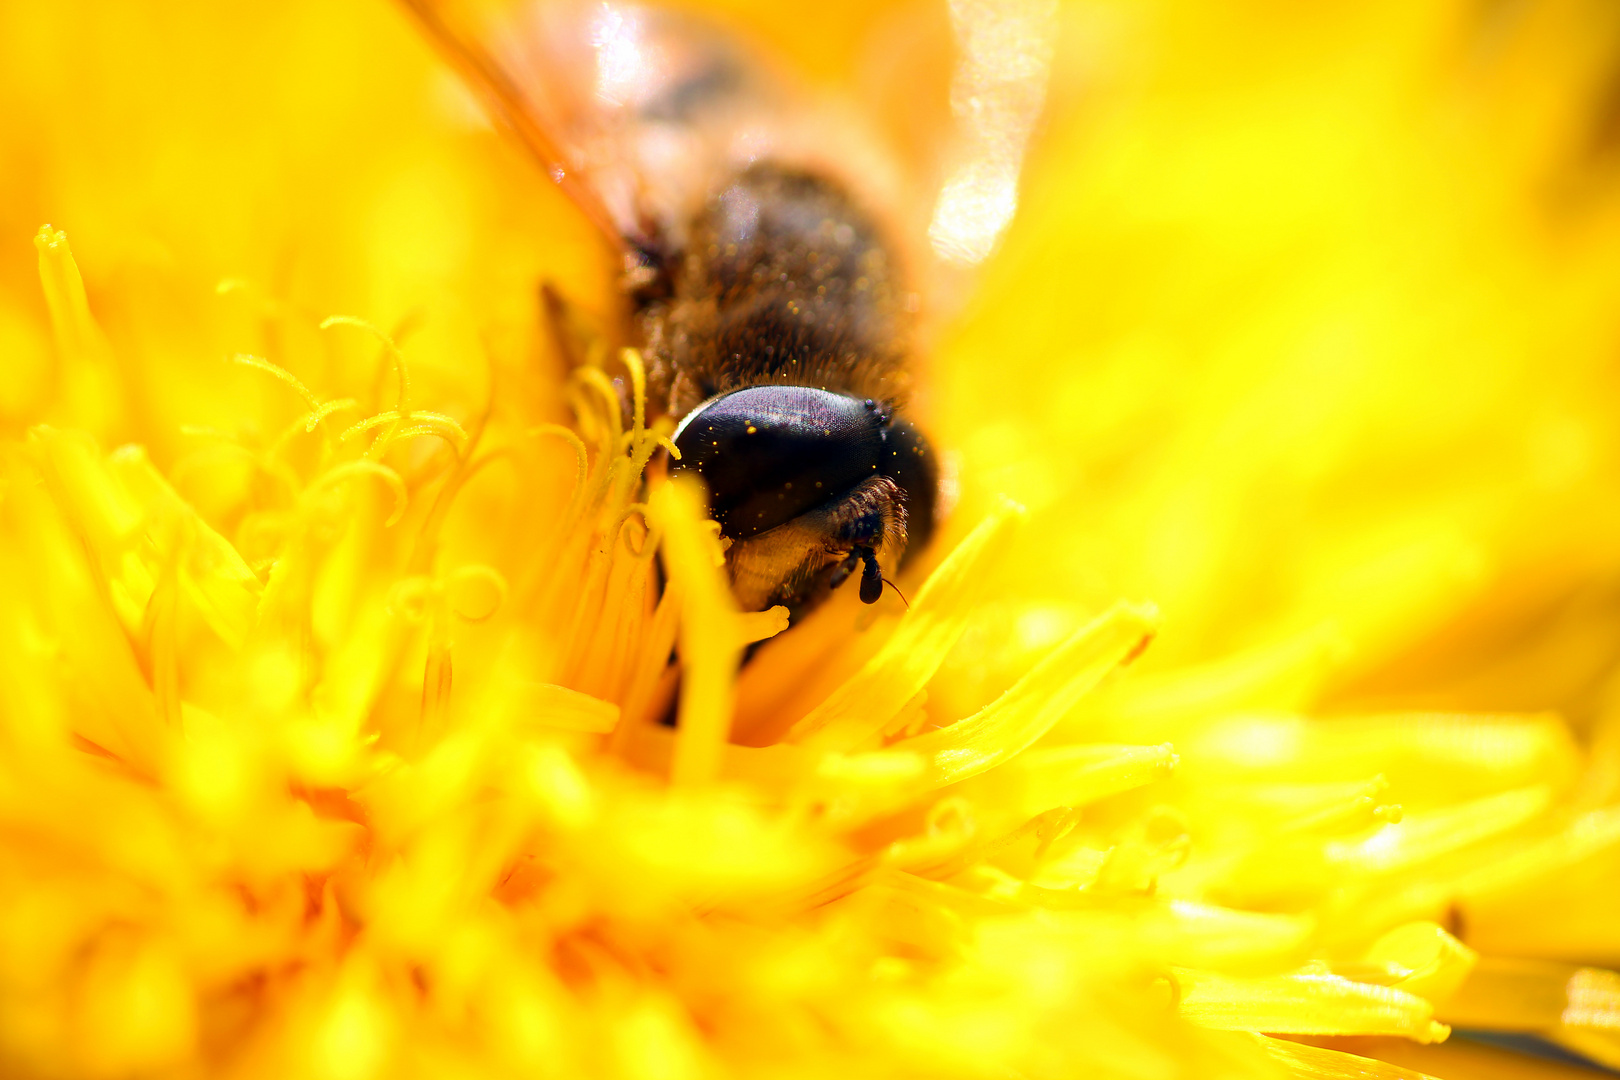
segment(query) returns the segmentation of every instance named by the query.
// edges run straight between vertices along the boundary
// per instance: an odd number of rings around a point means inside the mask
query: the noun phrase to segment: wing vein
[[[645,238],[629,235],[582,176],[582,169],[550,134],[536,116],[527,95],[502,66],[474,37],[447,17],[432,0],[399,0],[400,4],[415,17],[447,63],[478,98],[492,120],[516,137],[552,180],[614,246],[622,250],[649,250]]]

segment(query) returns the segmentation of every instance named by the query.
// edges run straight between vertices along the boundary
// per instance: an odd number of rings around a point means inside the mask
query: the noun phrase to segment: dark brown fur
[[[835,182],[815,174],[759,163],[747,169],[702,208],[690,226],[687,248],[668,257],[662,288],[641,293],[638,313],[656,397],[677,418],[716,394],[765,382],[814,386],[895,405],[905,397],[904,366],[911,325],[894,260],[876,225]]]

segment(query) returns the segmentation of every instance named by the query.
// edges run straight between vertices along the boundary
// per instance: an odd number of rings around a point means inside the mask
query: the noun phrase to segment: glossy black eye
[[[721,396],[688,417],[677,431],[674,441],[682,456],[676,468],[698,471],[708,487],[712,512],[726,535],[738,541],[781,524],[831,498],[843,495],[867,477],[879,474],[884,450],[885,415],[871,402],[816,388],[797,386],[756,386]]]

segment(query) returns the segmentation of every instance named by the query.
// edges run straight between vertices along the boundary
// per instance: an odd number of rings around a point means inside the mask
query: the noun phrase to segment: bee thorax
[[[741,172],[703,207],[688,228],[685,251],[671,261],[668,297],[643,304],[639,313],[648,356],[671,415],[682,416],[708,397],[743,387],[772,383],[811,386],[890,402],[904,395],[903,372],[912,319],[904,307],[891,250],[875,224],[836,181],[813,173],[762,162]]]

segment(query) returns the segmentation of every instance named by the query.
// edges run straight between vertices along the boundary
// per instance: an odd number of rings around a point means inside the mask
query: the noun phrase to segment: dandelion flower
[[[1620,824],[1613,671],[1620,521],[1615,520],[1612,132],[1600,92],[1617,59],[1590,42],[1597,6],[1251,6],[1075,4],[1065,10],[1059,87],[1021,218],[964,323],[941,347],[928,402],[962,494],[906,605],[838,596],[786,634],[783,613],[736,610],[700,492],[648,471],[669,430],[646,419],[637,355],[625,350],[632,416],[597,360],[564,373],[539,344],[532,290],[544,278],[605,313],[608,276],[586,227],[478,121],[395,11],[297,2],[254,14],[33,7],[3,16],[8,259],[0,286],[0,673],[0,1067],[17,1076],[1112,1077],[1374,1077],[1556,1075],[1564,1068],[1447,1035],[1514,1036],[1620,1069],[1620,930],[1612,914]],[[884,14],[850,2],[805,25],[775,13],[748,16],[830,79]]]

